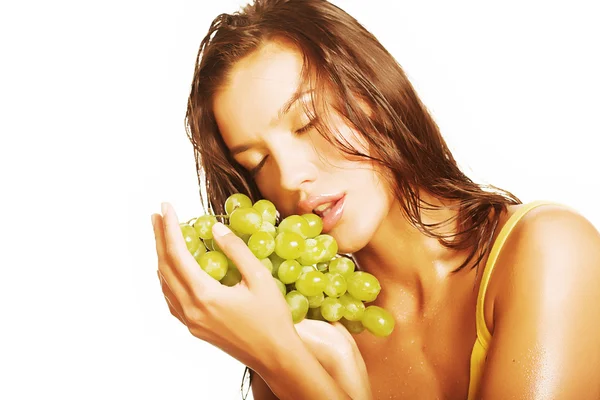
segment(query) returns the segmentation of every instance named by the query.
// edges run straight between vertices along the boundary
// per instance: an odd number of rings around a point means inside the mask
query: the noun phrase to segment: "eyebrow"
[[[271,124],[277,124],[290,110],[295,103],[305,95],[314,91],[312,90],[297,90],[282,106],[278,111],[275,118],[272,120]],[[256,145],[253,143],[246,143],[233,147],[230,151],[231,157],[249,150]]]

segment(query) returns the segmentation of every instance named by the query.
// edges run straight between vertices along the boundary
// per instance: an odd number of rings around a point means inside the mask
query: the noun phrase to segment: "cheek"
[[[368,156],[371,156],[369,145],[366,139],[356,130],[347,125],[340,115],[336,114],[330,117],[330,133],[333,137],[332,143],[317,133],[319,137],[316,143],[321,151],[327,154],[330,159],[340,162],[348,161],[355,162],[365,162],[364,157],[357,156],[347,153],[346,150]],[[341,150],[339,144],[341,144]]]
[[[360,172],[357,170],[354,175],[354,183],[349,193],[349,206],[344,223],[335,233],[341,252],[355,252],[361,249],[371,241],[383,222],[387,218],[394,201],[394,193],[387,181],[370,166]]]
[[[256,179],[256,184],[260,192],[262,197],[272,202],[282,217],[290,215],[295,212],[296,203],[292,203],[293,199],[289,192],[285,192],[281,187],[279,183],[280,181],[277,173],[267,170]]]

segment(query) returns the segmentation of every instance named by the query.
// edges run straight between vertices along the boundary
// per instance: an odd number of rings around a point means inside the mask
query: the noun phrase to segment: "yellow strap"
[[[483,373],[486,358],[487,354],[487,350],[483,346],[478,337],[474,344],[472,351],[470,363],[470,375],[468,395],[467,400],[475,400],[478,392]]]
[[[557,204],[547,201],[543,201],[539,200],[525,204],[514,213],[505,224],[501,230],[493,246],[488,259],[484,268],[483,274],[478,294],[476,309],[476,321],[477,337],[486,352],[491,339],[491,335],[485,322],[484,311],[484,301],[489,281],[495,264],[502,248],[508,236],[521,218],[529,211],[541,205],[550,205]]]

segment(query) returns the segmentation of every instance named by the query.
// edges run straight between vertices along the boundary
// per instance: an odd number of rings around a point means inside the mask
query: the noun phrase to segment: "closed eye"
[[[296,130],[294,134],[299,135],[307,132],[314,127],[318,120],[319,119],[315,117],[302,127]],[[254,177],[255,177],[263,166],[267,160],[268,156],[267,154],[260,162],[256,167],[252,168],[249,172],[253,178]]]
[[[252,177],[255,177],[256,175],[260,170],[266,161],[268,157],[268,153],[260,162],[256,167],[252,168],[249,172]]]
[[[299,135],[308,131],[314,127],[318,119],[319,118],[314,118],[311,120],[304,126],[295,131],[296,134]]]

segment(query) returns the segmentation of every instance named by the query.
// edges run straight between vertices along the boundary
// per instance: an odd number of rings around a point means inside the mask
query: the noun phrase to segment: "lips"
[[[322,217],[329,211],[331,207],[332,207],[337,203],[335,202],[328,202],[318,206],[313,209],[313,213],[317,214]]]
[[[322,195],[311,196],[304,200],[298,203],[297,210],[297,214],[302,215],[302,214],[313,213],[323,216],[323,212],[329,208],[333,206],[341,199],[345,196],[345,193],[338,193],[334,194],[320,194]]]
[[[315,213],[321,217],[323,222],[323,233],[329,232],[339,221],[343,213],[345,201],[345,193],[338,193],[336,194],[328,194],[310,197],[305,200],[298,203],[298,214]]]

